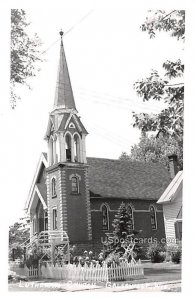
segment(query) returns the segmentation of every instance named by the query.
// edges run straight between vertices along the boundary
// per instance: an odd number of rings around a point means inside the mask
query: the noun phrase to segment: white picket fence
[[[102,266],[98,263],[95,265],[91,263],[90,265],[85,264],[84,266],[71,264],[62,265],[58,265],[46,264],[46,266],[41,266],[41,269],[31,267],[29,268],[26,266],[22,268],[17,264],[10,264],[9,267],[10,270],[16,272],[16,274],[21,276],[25,276],[31,279],[41,278],[54,279],[65,280],[69,280],[79,282],[85,281],[96,282],[101,281],[101,282],[139,279],[144,277],[144,270],[140,260],[136,263],[132,262],[120,262],[120,266],[113,262],[109,268],[105,262]]]
[[[102,265],[98,264],[95,265],[91,263],[90,265],[85,264],[84,266],[79,265],[77,266],[72,264],[62,265],[64,266],[56,265],[51,265],[47,264],[46,266],[42,266],[40,270],[40,276],[43,278],[48,278],[64,280],[78,281],[89,281],[93,282],[102,281],[104,282],[111,281],[127,280],[139,278],[144,278],[144,270],[141,264],[141,260],[136,263],[130,262],[131,263],[126,262],[122,262],[118,265],[114,263],[109,267],[105,264]]]
[[[38,269],[39,268],[30,267],[29,269],[27,266],[21,267],[19,265],[15,264],[10,264],[9,266],[9,270],[14,272],[18,275],[27,277],[31,279],[39,278],[40,273]]]

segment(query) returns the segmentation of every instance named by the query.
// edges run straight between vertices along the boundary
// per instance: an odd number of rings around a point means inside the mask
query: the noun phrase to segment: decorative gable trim
[[[183,172],[181,171],[179,171],[168,186],[157,202],[159,204],[166,204],[170,203],[174,201],[179,191],[181,190],[183,181]]]
[[[44,199],[43,198],[37,186],[36,184],[34,191],[32,199],[33,199],[35,193],[36,191],[43,205],[44,210],[47,209],[47,206]]]
[[[46,133],[44,139],[47,140],[50,136],[52,129],[53,126],[54,128],[54,124],[52,118],[50,117],[49,119],[47,128]]]
[[[77,126],[79,130],[79,132],[82,132],[82,129],[75,115],[73,115],[73,117]]]
[[[65,131],[73,115],[73,113],[71,112],[67,120],[65,125],[64,129]]]
[[[27,200],[25,204],[25,208],[24,208],[27,212],[28,214],[29,210],[29,209],[32,204],[33,198],[33,194],[37,180],[38,180],[39,172],[40,174],[42,163],[46,168],[48,167],[48,163],[45,157],[42,152],[39,160],[36,170],[33,180]]]
[[[75,128],[75,126],[73,122],[72,121],[69,125],[69,128]]]
[[[76,118],[74,114],[71,113],[66,122],[64,130],[68,129],[66,128],[74,128],[78,130],[78,132],[82,132],[82,130],[79,124],[78,123]],[[70,125],[74,125],[71,127],[70,126]]]

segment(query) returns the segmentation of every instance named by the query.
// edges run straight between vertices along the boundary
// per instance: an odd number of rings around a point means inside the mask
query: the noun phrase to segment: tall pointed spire
[[[60,31],[61,40],[60,51],[60,57],[58,71],[56,88],[54,105],[54,109],[61,108],[72,109],[76,110],[76,109],[72,88],[69,73],[66,59],[65,54],[62,37],[63,37],[63,31]]]

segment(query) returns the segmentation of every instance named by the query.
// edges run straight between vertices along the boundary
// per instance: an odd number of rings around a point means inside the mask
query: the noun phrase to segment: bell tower
[[[88,168],[86,156],[85,139],[88,133],[82,123],[78,114],[75,103],[69,73],[63,43],[63,32],[60,31],[61,40],[60,47],[60,56],[55,96],[53,109],[50,114],[45,139],[48,145],[48,156],[47,181],[48,220],[48,230],[63,230],[67,232],[71,243],[91,241],[91,219],[90,204],[88,182]]]

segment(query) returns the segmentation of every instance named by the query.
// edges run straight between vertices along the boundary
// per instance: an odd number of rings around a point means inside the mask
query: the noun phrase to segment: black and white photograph
[[[184,141],[190,134],[188,123],[184,117],[184,105],[186,82],[186,27],[188,15],[186,8],[155,6],[133,7],[99,7],[87,5],[71,7],[68,0],[62,6],[31,8],[9,8],[9,17],[9,98],[4,98],[0,106],[0,127],[4,148],[2,154],[2,176],[6,182],[1,199],[7,203],[7,208],[2,208],[2,214],[7,214],[6,221],[7,273],[6,277],[8,294],[16,292],[127,292],[131,294],[137,292],[157,292],[182,295],[183,271],[187,265],[183,251],[183,235],[185,208],[192,200],[184,196],[186,172],[183,152],[187,154]],[[189,240],[185,240],[192,260],[194,247]],[[195,150],[193,140],[188,150]]]

